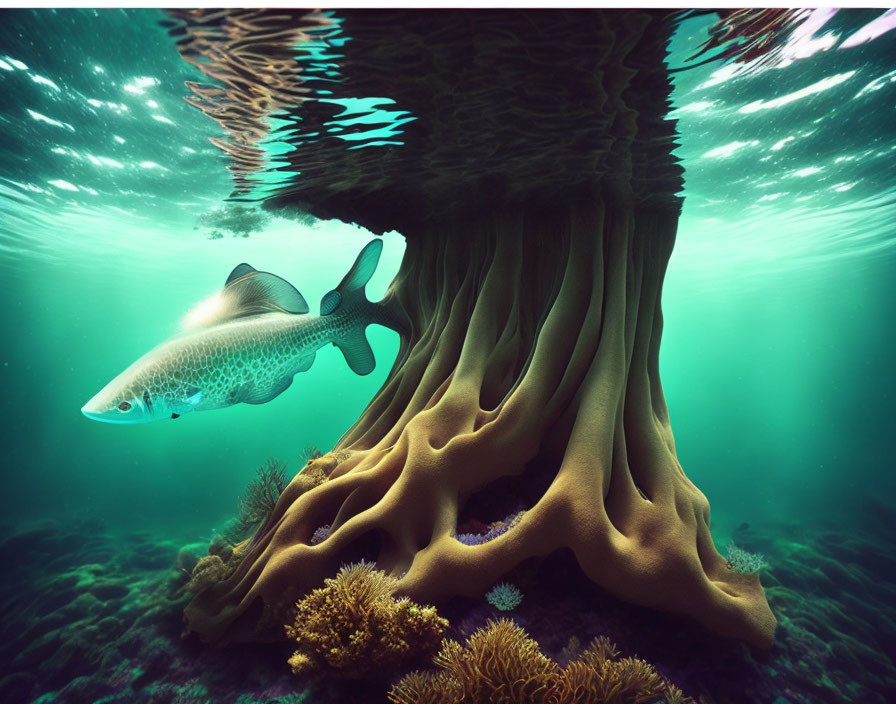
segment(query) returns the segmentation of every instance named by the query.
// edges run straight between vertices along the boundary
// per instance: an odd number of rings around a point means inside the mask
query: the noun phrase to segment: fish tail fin
[[[324,295],[321,301],[320,310],[320,316],[330,315],[344,309],[368,303],[365,292],[366,285],[373,275],[378,264],[383,245],[380,239],[370,241],[359,253],[353,265],[337,287]]]
[[[337,287],[325,294],[321,301],[320,316],[326,316],[353,309],[360,309],[360,313],[351,317],[359,323],[332,341],[342,351],[348,365],[356,374],[363,375],[371,373],[375,367],[375,358],[364,333],[368,323],[381,322],[378,304],[371,303],[366,297],[365,288],[375,271],[379,261],[383,245],[382,240],[376,239],[368,243],[358,255],[353,265]]]

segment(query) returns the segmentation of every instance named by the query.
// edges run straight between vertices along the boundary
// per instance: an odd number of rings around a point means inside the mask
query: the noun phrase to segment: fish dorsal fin
[[[234,268],[226,282],[224,292],[237,305],[234,317],[279,311],[298,314],[309,313],[309,306],[299,291],[283,278],[270,273],[256,270],[248,264],[243,263]]]
[[[228,277],[225,283],[225,286],[238,279],[249,274],[258,271],[246,263],[241,263],[234,268]]]
[[[362,249],[351,268],[336,288],[325,295],[321,302],[321,315],[327,315],[331,314],[340,308],[355,302],[358,297],[365,298],[364,288],[375,272],[383,247],[382,240],[377,239],[371,241]]]
[[[259,271],[247,264],[241,263],[231,272],[223,289],[216,295],[196,305],[186,316],[182,324],[187,329],[211,327],[215,325],[245,317],[277,312],[295,314],[309,313],[309,307],[303,296],[287,281],[271,273]]]

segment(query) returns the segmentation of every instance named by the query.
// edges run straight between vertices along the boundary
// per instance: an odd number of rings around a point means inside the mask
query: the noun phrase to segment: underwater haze
[[[383,382],[398,350],[397,335],[377,325],[369,329],[378,367],[368,378],[351,374],[335,347],[322,350],[315,365],[275,401],[146,426],[116,427],[89,423],[78,411],[110,378],[175,332],[190,307],[220,289],[233,266],[243,261],[291,281],[312,306],[341,279],[370,234],[342,222],[298,222],[271,215],[259,224],[245,216],[250,231],[216,229],[214,216],[232,190],[224,155],[208,142],[215,126],[184,101],[184,83],[202,76],[180,57],[160,24],[161,11],[7,11],[0,41],[0,78],[3,82],[0,260],[5,281],[3,383],[5,460],[3,513],[11,523],[48,516],[93,517],[120,527],[211,530],[228,512],[254,467],[272,455],[294,463],[307,446],[331,447]],[[675,73],[674,108],[686,181],[684,208],[664,290],[665,329],[661,353],[662,376],[682,464],[711,500],[716,521],[733,522],[819,517],[859,521],[864,500],[892,493],[896,485],[892,470],[890,409],[896,394],[893,267],[896,214],[896,140],[892,115],[896,83],[888,35],[875,42],[843,51],[823,50],[824,43],[787,67],[740,75],[717,62]],[[680,67],[705,37],[706,17],[684,21],[671,44],[670,66]],[[401,260],[404,239],[397,233],[386,237],[383,258],[369,291],[372,301],[385,291]]]
[[[5,286],[3,382],[5,410],[3,515],[13,523],[43,517],[96,518],[114,526],[209,533],[228,516],[255,467],[272,456],[287,461],[298,471],[306,447],[331,448],[384,381],[398,350],[397,334],[376,325],[368,330],[378,367],[367,377],[353,375],[334,346],[320,351],[311,373],[299,374],[287,393],[259,407],[241,404],[219,412],[134,427],[93,423],[79,409],[117,374],[143,354],[182,329],[182,320],[196,304],[221,290],[230,271],[242,261],[285,278],[302,293],[316,314],[321,296],[337,285],[371,234],[339,222],[307,223],[248,214],[214,219],[232,189],[224,156],[207,141],[213,132],[204,116],[184,102],[184,82],[201,76],[180,58],[159,22],[162,11],[71,11],[6,12],[0,55],[3,82],[2,264]],[[373,301],[381,296],[400,265],[404,240],[397,234],[384,238],[384,255],[367,292]]]
[[[250,200],[233,200],[229,158],[210,141],[225,131],[185,100],[185,83],[206,78],[180,56],[158,10],[4,10],[0,16],[0,274],[2,282],[0,373],[3,455],[0,477],[0,541],[38,527],[35,555],[77,552],[78,537],[53,548],[52,533],[90,520],[111,542],[66,569],[152,543],[179,545],[212,542],[233,516],[246,486],[269,459],[284,461],[290,479],[314,452],[331,450],[385,382],[399,351],[399,334],[378,324],[366,329],[377,365],[370,375],[357,376],[334,345],[319,349],[314,364],[273,400],[130,426],[95,422],[81,414],[83,404],[141,355],[182,330],[192,311],[221,289],[234,266],[244,262],[291,282],[317,315],[322,297],[339,283],[373,234],[354,224],[265,210]],[[712,533],[720,549],[734,538],[765,547],[775,575],[773,540],[797,544],[785,525],[842,537],[877,530],[876,554],[892,556],[893,536],[879,531],[896,513],[893,443],[896,370],[896,31],[844,49],[842,41],[881,15],[881,9],[815,15],[816,25],[785,46],[786,59],[771,67],[691,59],[716,19],[710,15],[691,16],[677,23],[666,58],[674,86],[670,118],[678,121],[678,156],[684,169],[683,211],[663,290],[662,381],[681,466],[712,505]],[[868,645],[878,681],[868,688],[844,675],[829,689],[764,690],[740,701],[768,702],[879,701],[892,694],[896,634],[885,645]],[[2,701],[35,701],[49,691],[60,701],[104,701],[120,688],[108,678],[119,662],[105,662],[104,686],[70,690],[65,668],[42,675],[40,666],[0,667]],[[173,688],[148,690],[132,701],[251,701],[210,695],[214,687],[193,672]],[[385,294],[406,252],[402,232],[389,232],[367,295],[374,302]],[[133,601],[141,609],[157,572],[172,563],[177,550],[135,562]],[[121,661],[163,680],[149,657],[122,649]],[[811,672],[816,680],[843,654],[838,651]],[[874,600],[896,597],[885,578],[880,581]],[[802,644],[807,652],[824,647],[820,630]],[[758,659],[752,674],[783,668]],[[832,578],[831,594],[858,588]],[[285,697],[289,687],[270,685],[266,697]],[[636,639],[639,655],[648,656],[652,646]],[[95,671],[86,666],[71,671],[83,678]],[[813,631],[811,614],[799,626]],[[178,614],[163,623],[176,630]]]

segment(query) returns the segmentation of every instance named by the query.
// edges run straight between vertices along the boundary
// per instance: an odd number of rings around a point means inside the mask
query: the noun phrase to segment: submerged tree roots
[[[770,647],[775,625],[757,577],[731,572],[709,536],[709,502],[685,475],[678,462],[658,372],[661,285],[675,235],[677,212],[635,209],[596,195],[589,204],[495,213],[486,221],[443,223],[438,231],[410,237],[403,265],[386,298],[404,315],[408,331],[388,381],[336,448],[342,458],[326,482],[307,491],[298,478],[284,490],[270,520],[233,576],[198,595],[185,611],[189,626],[209,641],[281,638],[286,610],[350,558],[367,557],[398,579],[398,592],[428,604],[458,595],[478,596],[522,561],[568,547],[591,581],[626,601],[688,615],[719,633]],[[540,476],[539,489],[514,527],[489,542],[467,546],[454,538],[465,506],[502,490],[510,477],[521,483]],[[316,529],[330,525],[327,539],[311,545]]]

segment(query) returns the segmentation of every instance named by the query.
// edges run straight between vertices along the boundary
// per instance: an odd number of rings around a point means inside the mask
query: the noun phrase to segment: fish
[[[170,339],[145,354],[106,385],[80,409],[88,419],[109,423],[133,424],[180,417],[190,412],[221,409],[240,403],[265,404],[280,395],[291,385],[295,374],[311,369],[317,350],[331,343],[340,348],[350,369],[360,376],[373,372],[376,360],[365,334],[367,325],[375,323],[398,329],[387,305],[368,301],[364,288],[376,270],[382,249],[382,240],[373,240],[364,247],[338,286],[322,297],[319,315],[312,315],[303,295],[285,279],[242,263],[233,269],[206,316],[185,332]]]

